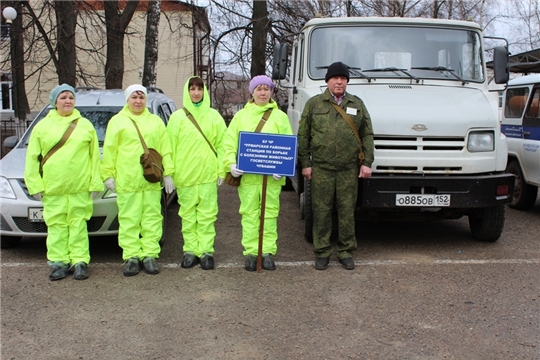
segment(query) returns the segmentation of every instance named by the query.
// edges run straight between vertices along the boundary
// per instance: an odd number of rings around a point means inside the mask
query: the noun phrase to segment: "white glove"
[[[35,200],[41,201],[42,199],[42,193],[39,193],[32,195]]]
[[[115,190],[115,182],[114,178],[111,177],[104,181],[104,184],[107,189],[113,192],[117,192]]]
[[[236,178],[241,176],[244,172],[243,170],[237,169],[237,165],[236,164],[232,164],[230,165],[231,175]]]
[[[163,179],[163,183],[165,190],[167,194],[170,194],[176,189],[173,181],[171,176],[165,176]]]
[[[224,183],[224,179],[222,178],[218,178],[217,185],[220,186]]]
[[[276,181],[281,179],[282,177],[282,176],[277,174],[273,174],[272,176]]]

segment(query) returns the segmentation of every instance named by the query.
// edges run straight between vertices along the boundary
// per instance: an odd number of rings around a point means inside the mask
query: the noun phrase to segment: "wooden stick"
[[[259,238],[258,248],[257,267],[257,272],[260,272],[262,265],[262,249],[263,245],[264,227],[265,208],[266,200],[266,196],[267,184],[268,176],[263,174],[262,194],[261,205],[260,217]]]

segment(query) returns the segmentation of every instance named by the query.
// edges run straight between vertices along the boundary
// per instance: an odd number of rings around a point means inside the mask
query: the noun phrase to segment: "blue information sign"
[[[297,147],[297,137],[292,135],[283,135],[248,132],[240,132],[239,137],[238,168],[246,173],[269,175],[277,174],[279,175],[293,177],[295,176]]]

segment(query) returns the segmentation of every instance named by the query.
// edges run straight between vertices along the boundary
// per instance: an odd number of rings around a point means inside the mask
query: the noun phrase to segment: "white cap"
[[[133,84],[135,85],[130,85],[124,92],[126,98],[126,102],[127,101],[133,92],[139,91],[144,93],[145,97],[147,97],[147,90],[144,86],[137,84]]]

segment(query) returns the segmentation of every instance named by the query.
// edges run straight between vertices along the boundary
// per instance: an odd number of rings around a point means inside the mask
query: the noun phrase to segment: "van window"
[[[522,88],[511,88],[507,89],[506,95],[505,110],[505,118],[520,118],[526,105],[529,94],[529,90],[526,86]]]
[[[535,88],[531,97],[532,99],[527,110],[526,115],[527,118],[540,118],[539,111],[540,92],[540,88]]]

